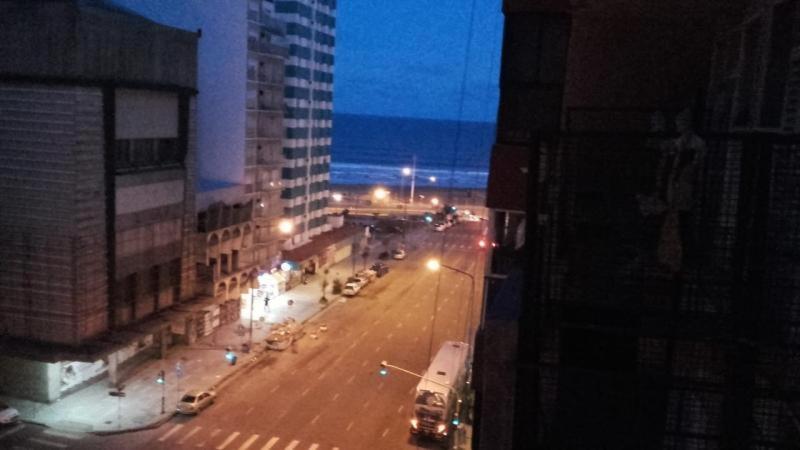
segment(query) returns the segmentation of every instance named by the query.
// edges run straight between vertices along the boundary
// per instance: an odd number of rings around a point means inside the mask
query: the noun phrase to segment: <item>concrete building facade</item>
[[[281,196],[284,200],[285,214],[294,224],[295,234],[283,245],[288,250],[308,243],[311,237],[331,229],[325,214],[329,196],[331,134],[333,102],[333,79],[335,36],[336,0],[275,0],[276,15],[285,22],[289,47],[289,57],[286,64],[285,89],[285,104],[286,108],[284,150],[286,162],[282,175],[284,184]]]
[[[116,347],[102,340],[175,304],[193,297],[195,272],[191,241],[194,231],[195,115],[197,34],[162,26],[101,0],[24,2],[7,0],[0,3],[0,182],[5,192],[0,198],[0,221],[3,231],[0,255],[5,263],[0,271],[0,327],[5,358],[24,354],[30,369],[22,380],[9,379],[9,373],[0,373],[3,386],[26,384],[20,390],[35,398],[49,400],[115,365],[102,358]],[[85,362],[85,367],[69,364],[69,360]],[[47,30],[49,39],[41,39],[42,30]]]
[[[216,2],[176,1],[170,3],[170,8],[163,8],[163,2],[155,0],[117,0],[121,4],[157,22],[191,31],[199,30],[201,35],[198,48],[198,132],[199,178],[209,183],[235,184],[244,186],[241,198],[233,203],[253,204],[253,221],[254,256],[262,268],[270,269],[280,262],[280,238],[277,225],[284,212],[281,194],[283,183],[281,170],[285,161],[283,153],[284,66],[288,51],[285,25],[276,18],[274,0],[229,0]]]

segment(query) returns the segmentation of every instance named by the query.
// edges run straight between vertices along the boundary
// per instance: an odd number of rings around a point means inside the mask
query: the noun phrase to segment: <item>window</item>
[[[122,173],[143,170],[159,169],[181,165],[182,161],[176,138],[154,138],[152,139],[121,139],[115,141],[115,169],[117,173]]]

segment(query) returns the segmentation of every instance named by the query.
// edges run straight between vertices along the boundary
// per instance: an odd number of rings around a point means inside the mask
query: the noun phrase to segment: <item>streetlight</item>
[[[383,188],[376,188],[373,193],[373,197],[374,196],[376,200],[383,200],[387,198],[389,194],[389,191]]]
[[[257,279],[258,274],[256,270],[252,270],[250,274],[250,283],[251,287],[250,298],[250,314],[249,333],[249,337],[248,352],[252,350],[253,340],[253,326],[254,304],[254,296],[255,290],[254,283]]]
[[[439,205],[439,199],[435,197],[432,197],[430,201],[432,205],[433,206],[435,207]]]
[[[334,193],[330,195],[334,202],[341,202],[343,198],[343,195],[340,193]]]
[[[402,169],[402,173],[404,176],[408,176],[411,175],[412,172],[410,168],[408,167],[403,167]]]
[[[294,225],[293,222],[289,219],[284,218],[280,220],[278,224],[278,228],[279,232],[285,235],[291,234],[294,229]]]
[[[438,259],[432,258],[426,262],[427,268],[432,271],[437,271],[442,267],[469,277],[471,285],[470,296],[470,300],[468,310],[468,317],[465,325],[467,325],[466,336],[465,341],[471,345],[472,343],[471,336],[472,338],[472,312],[474,300],[475,284],[474,276],[467,272],[457,268],[443,264]]]
[[[429,180],[431,183],[435,183],[437,179],[435,176],[431,176],[430,175]]]

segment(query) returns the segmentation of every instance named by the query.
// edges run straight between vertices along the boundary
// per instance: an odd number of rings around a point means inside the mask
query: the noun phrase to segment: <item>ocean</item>
[[[403,118],[335,113],[333,117],[333,128],[331,158],[331,185],[378,184],[396,186],[409,182],[408,177],[402,182],[401,168],[412,166],[412,158],[416,155],[416,185],[421,186],[430,186],[464,188],[485,188],[487,180],[490,154],[495,135],[495,123],[461,122],[446,120]],[[429,177],[436,177],[436,182],[432,183]]]

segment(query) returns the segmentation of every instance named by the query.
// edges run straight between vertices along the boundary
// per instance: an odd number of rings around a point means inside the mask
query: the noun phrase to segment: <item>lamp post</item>
[[[475,283],[474,276],[467,272],[457,268],[443,264],[438,259],[429,259],[426,264],[427,268],[432,271],[437,271],[442,267],[466,276],[470,279],[471,286],[470,287],[470,300],[467,312],[468,316],[465,324],[466,328],[465,333],[465,342],[469,343],[472,349],[472,312],[474,300],[475,288]]]
[[[251,287],[250,298],[250,316],[249,333],[249,337],[248,352],[252,349],[253,341],[253,326],[254,304],[254,294],[255,290],[254,285],[258,274],[256,270],[252,270],[250,274],[250,283]]]

